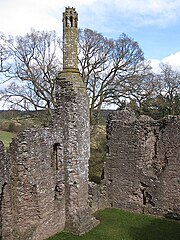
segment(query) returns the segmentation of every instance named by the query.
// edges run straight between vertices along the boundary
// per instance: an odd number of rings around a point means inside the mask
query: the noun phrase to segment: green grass
[[[7,148],[9,147],[9,143],[11,142],[13,137],[15,137],[16,134],[11,132],[3,131],[0,130],[0,139],[4,144],[6,149]]]
[[[81,236],[77,236],[69,233],[64,232],[60,233],[55,236],[48,239],[49,240],[180,240],[180,222],[166,219],[158,218],[160,217],[149,216],[141,214],[137,214],[123,211],[118,209],[107,209],[97,212],[94,216],[102,222],[98,226],[89,232]]]

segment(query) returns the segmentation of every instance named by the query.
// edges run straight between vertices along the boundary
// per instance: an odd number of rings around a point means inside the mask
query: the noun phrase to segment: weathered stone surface
[[[96,211],[111,207],[108,201],[107,193],[107,189],[106,184],[103,180],[100,184],[97,184],[93,182],[89,182],[89,203],[91,210],[92,213],[96,212]]]
[[[121,208],[142,212],[147,212],[149,213],[180,218],[180,183],[179,179],[180,167],[180,119],[177,117],[168,117],[158,121],[154,121],[153,119],[144,117],[137,119],[132,111],[124,110],[110,115],[107,126],[107,149],[108,147],[107,161],[105,167],[105,178],[108,183],[108,195],[111,206]]]
[[[4,146],[2,142],[0,140],[0,240],[2,236],[2,203],[4,183],[5,183],[4,178],[5,169],[4,168]]]
[[[40,240],[52,235],[64,229],[65,221],[65,208],[64,185],[64,175],[63,160],[61,135],[57,128],[55,132],[52,128],[33,128],[25,131],[16,137],[11,144],[9,152],[10,164],[10,168],[3,206],[4,215],[3,234],[3,239],[36,239]],[[8,226],[13,226],[10,232]]]
[[[64,142],[64,158],[66,173],[66,219],[66,229],[67,229],[79,234],[92,228],[91,218],[90,211],[88,204],[88,164],[90,153],[89,124],[88,101],[86,92],[82,84],[82,80],[77,72],[72,75],[68,72],[63,71],[59,76],[57,80],[59,97],[61,104],[59,107],[57,114],[57,123],[60,118],[64,125],[63,144]]]

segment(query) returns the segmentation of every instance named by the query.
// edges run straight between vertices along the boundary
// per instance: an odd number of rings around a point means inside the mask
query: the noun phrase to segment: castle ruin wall
[[[8,154],[9,164],[9,168],[7,172],[7,181],[4,189],[2,203],[2,231],[3,239],[13,240],[17,239],[28,240],[28,239],[35,240],[42,240],[64,229],[65,223],[65,205],[64,182],[64,173],[62,147],[61,135],[56,131],[50,127],[44,128],[34,128],[26,130],[17,136],[10,145],[10,149]]]
[[[170,116],[160,120],[156,121],[146,116],[136,117],[134,113],[128,110],[119,111],[109,115],[107,126],[107,160],[105,166],[105,177],[107,184],[107,188],[108,200],[112,207],[114,207],[146,213],[150,213],[175,218],[180,218],[180,132],[180,118]]]

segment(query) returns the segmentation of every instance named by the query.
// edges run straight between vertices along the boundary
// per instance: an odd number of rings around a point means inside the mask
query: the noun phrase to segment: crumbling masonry
[[[10,145],[9,153],[5,154],[3,144],[0,142],[0,185],[1,189],[0,208],[0,232],[2,240],[43,240],[65,229],[78,234],[81,234],[89,230],[98,223],[90,214],[88,202],[88,163],[90,152],[88,100],[87,94],[80,75],[77,64],[78,15],[74,8],[67,7],[63,15],[63,40],[64,44],[63,63],[63,71],[58,74],[56,81],[56,93],[57,105],[53,121],[48,127],[36,128],[28,129],[17,136]]]
[[[170,116],[160,120],[156,121],[146,116],[136,117],[133,111],[126,110],[121,111],[117,111],[109,116],[107,127],[107,161],[105,167],[105,179],[107,186],[108,201],[112,207],[126,209],[128,210],[154,214],[173,218],[180,219],[180,117]]]

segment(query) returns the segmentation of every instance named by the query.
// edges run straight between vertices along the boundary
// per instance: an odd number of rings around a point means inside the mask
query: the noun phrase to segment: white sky
[[[157,24],[161,26],[165,26],[170,23],[175,22],[180,16],[180,0],[109,0],[47,0],[0,0],[0,14],[1,18],[0,29],[5,32],[8,32],[12,34],[25,32],[32,27],[43,28],[47,27],[48,29],[53,27],[56,28],[59,23],[57,18],[61,18],[61,14],[66,6],[73,6],[77,8],[81,13],[86,22],[89,19],[93,25],[96,21],[103,22],[105,25],[108,20],[108,15],[114,11],[117,13],[125,18],[129,18],[130,16],[131,22],[128,24],[143,25],[148,25]],[[117,18],[115,20],[119,20]]]
[[[27,33],[32,27],[36,30],[56,30],[61,36],[62,32],[62,13],[66,6],[75,7],[79,15],[79,28],[89,28],[100,32],[109,37],[116,38],[123,32],[127,33],[131,37],[135,38],[139,43],[148,59],[152,59],[153,67],[160,61],[165,61],[180,67],[180,46],[179,42],[180,38],[180,0],[98,0],[0,0],[0,15],[1,19],[0,24],[0,31],[12,35],[22,35]]]

